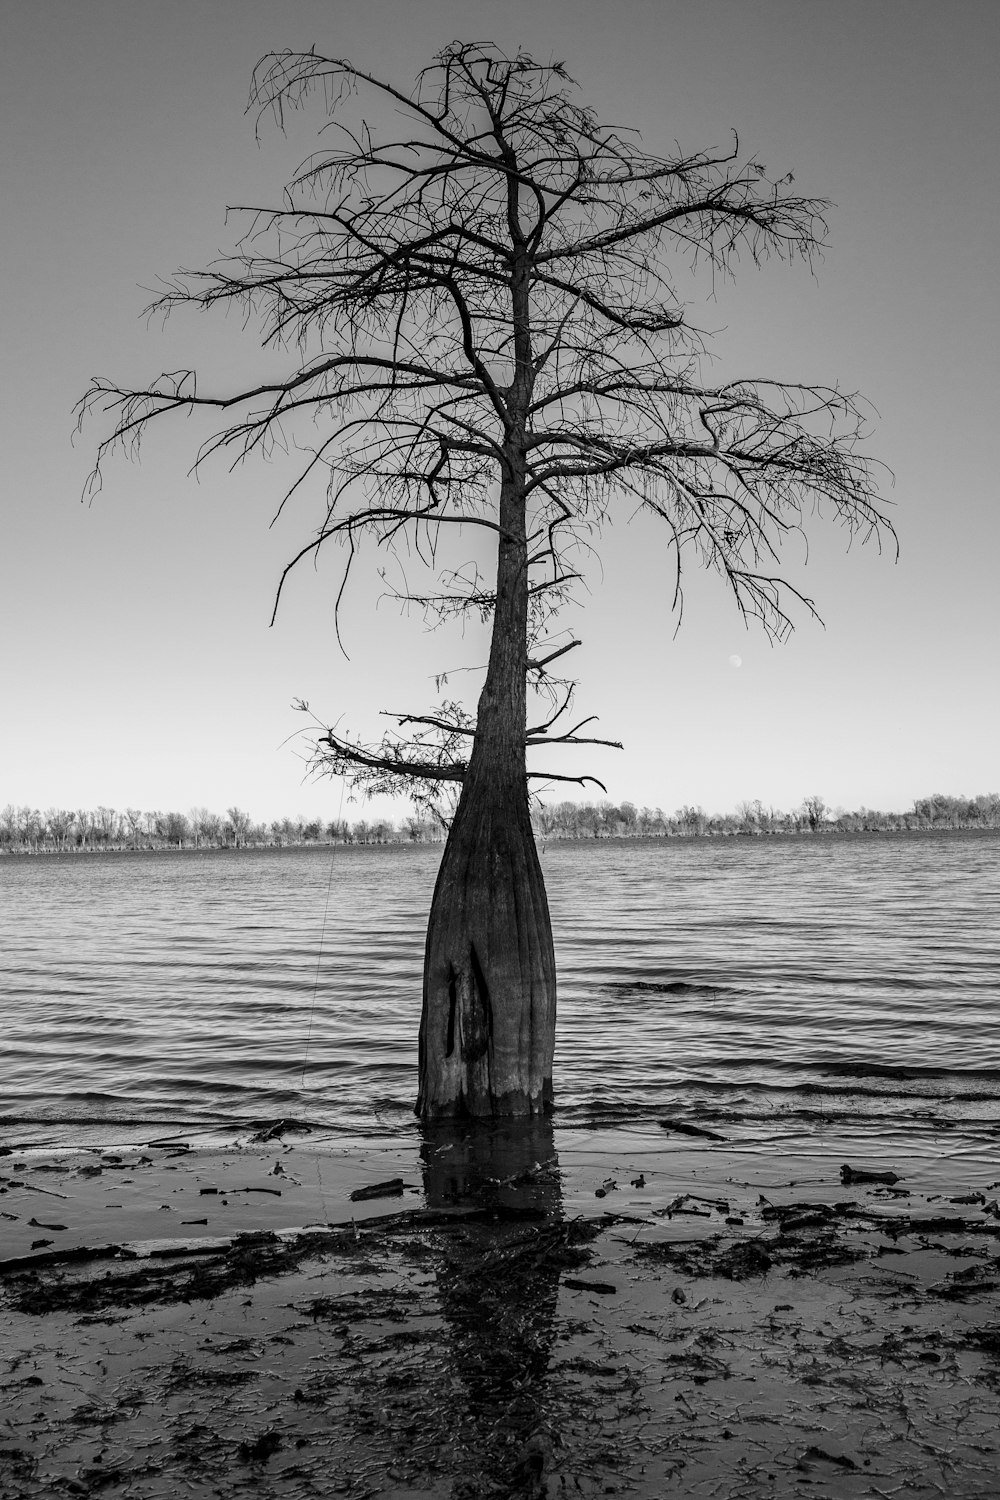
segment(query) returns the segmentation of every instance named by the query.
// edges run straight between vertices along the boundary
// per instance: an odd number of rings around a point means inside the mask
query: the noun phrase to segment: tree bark
[[[501,485],[496,606],[487,676],[480,700],[473,750],[433,894],[426,944],[417,1112],[425,1117],[539,1115],[551,1107],[556,1000],[555,962],[546,894],[529,815],[525,759],[525,738],[528,576],[523,487],[515,463]]]

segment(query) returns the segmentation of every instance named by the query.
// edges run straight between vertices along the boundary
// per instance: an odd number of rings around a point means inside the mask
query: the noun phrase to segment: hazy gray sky
[[[724,145],[733,127],[774,173],[794,172],[797,190],[833,199],[830,244],[814,278],[803,268],[746,268],[710,302],[705,282],[689,285],[693,321],[713,331],[724,370],[833,383],[862,391],[878,412],[869,450],[891,468],[901,560],[846,546],[842,534],[816,522],[803,583],[819,604],[826,630],[804,618],[790,644],[776,648],[743,626],[719,583],[690,584],[683,628],[673,640],[669,559],[654,527],[621,524],[610,535],[577,628],[580,711],[600,714],[600,733],[624,740],[624,753],[567,752],[552,768],[600,774],[612,797],[673,809],[685,801],[721,811],[748,797],[788,808],[815,791],[832,804],[901,807],[933,789],[971,793],[1000,787],[1000,514],[994,453],[997,404],[1000,7],[994,1],[624,0],[611,4],[470,0],[173,0],[165,7],[123,0],[5,0],[0,58],[2,390],[0,802],[173,809],[241,803],[258,819],[294,811],[338,813],[340,784],[303,784],[290,699],[305,696],[322,716],[373,735],[379,709],[421,709],[435,700],[432,672],[459,662],[463,652],[382,603],[372,555],[348,602],[343,659],[333,636],[334,567],[301,572],[273,629],[267,625],[280,566],[310,533],[316,514],[307,504],[267,531],[277,478],[264,467],[185,478],[197,432],[182,420],[146,446],[141,468],[116,463],[91,507],[79,503],[98,429],[71,444],[72,406],[95,373],[138,382],[186,364],[249,374],[263,367],[251,335],[203,316],[147,326],[138,318],[159,278],[227,249],[226,203],[270,200],[310,146],[319,111],[257,145],[244,108],[252,66],[269,49],[318,47],[406,83],[435,50],[457,36],[563,59],[605,121],[639,126],[651,151]]]

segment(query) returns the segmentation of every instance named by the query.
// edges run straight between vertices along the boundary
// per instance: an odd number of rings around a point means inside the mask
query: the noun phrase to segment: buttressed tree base
[[[431,561],[444,528],[479,528],[495,545],[496,576],[485,581],[473,565],[437,575],[427,591],[406,593],[433,621],[470,615],[493,623],[488,663],[475,714],[453,701],[393,718],[394,727],[373,745],[320,725],[313,764],[366,792],[407,790],[421,806],[440,810],[459,791],[432,903],[426,945],[417,1109],[424,1116],[538,1115],[551,1107],[557,976],[545,889],[528,815],[531,778],[584,782],[594,778],[528,767],[528,750],[601,743],[571,721],[573,683],[557,673],[577,640],[554,626],[578,576],[580,554],[617,510],[645,510],[661,520],[678,609],[683,571],[692,561],[717,573],[741,611],[777,638],[788,632],[794,605],[814,606],[781,575],[781,543],[818,509],[865,539],[892,535],[860,443],[862,404],[831,386],[780,383],[758,375],[714,386],[702,375],[702,337],[688,325],[672,266],[731,271],[738,259],[811,258],[825,235],[824,202],[796,195],[739,148],[667,158],[647,154],[635,134],[605,127],[581,103],[565,67],[454,42],[405,90],[341,59],[286,52],[265,58],[256,70],[249,103],[259,122],[311,103],[323,117],[317,150],[297,170],[276,207],[238,208],[247,225],[230,258],[198,273],[180,272],[155,309],[238,307],[281,373],[217,395],[202,391],[193,371],[174,372],[139,390],[98,378],[80,402],[80,417],[97,408],[112,427],[100,443],[91,489],[116,448],[133,453],[149,424],[204,408],[221,422],[197,456],[253,457],[275,444],[306,456],[280,507],[316,480],[325,487],[325,518],[284,570],[274,605],[290,568],[335,542],[344,543],[344,580],[364,540],[391,549],[402,541]]]

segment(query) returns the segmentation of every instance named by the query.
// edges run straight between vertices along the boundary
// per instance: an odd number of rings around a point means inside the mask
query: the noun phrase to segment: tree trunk
[[[523,488],[515,471],[501,487],[496,606],[490,655],[470,762],[434,889],[426,943],[422,1021],[420,1029],[418,1113],[426,1118],[467,1115],[477,1117],[541,1114],[551,1106],[556,1002],[555,963],[546,894],[529,815],[525,767],[527,616],[528,585]]]

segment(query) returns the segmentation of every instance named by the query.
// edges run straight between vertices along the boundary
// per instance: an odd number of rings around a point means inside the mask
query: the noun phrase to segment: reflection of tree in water
[[[440,1305],[451,1335],[452,1362],[464,1390],[466,1413],[484,1470],[511,1487],[511,1492],[542,1493],[543,1475],[551,1442],[545,1396],[546,1374],[556,1334],[555,1315],[561,1271],[583,1259],[571,1243],[571,1227],[563,1218],[560,1178],[550,1122],[471,1123],[457,1127],[453,1121],[424,1127],[424,1186],[428,1208],[475,1208],[476,1215],[461,1220],[447,1237],[444,1261],[437,1275]]]

